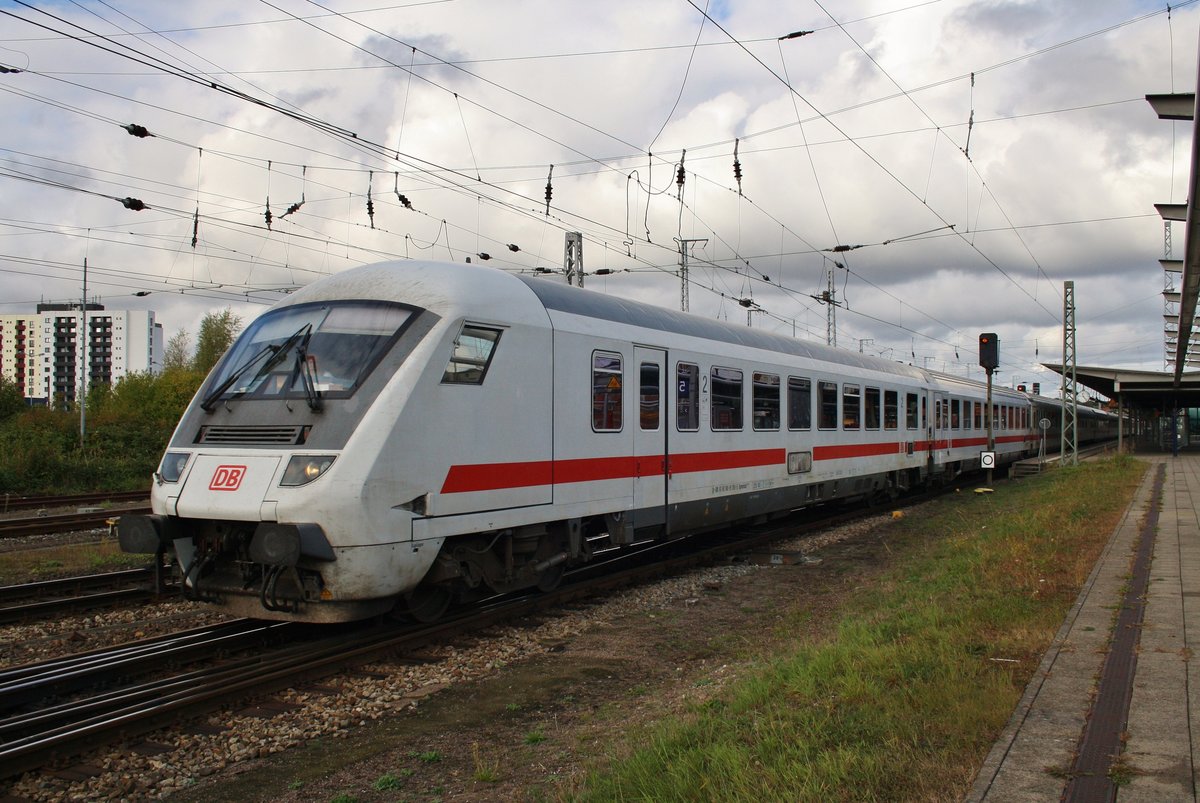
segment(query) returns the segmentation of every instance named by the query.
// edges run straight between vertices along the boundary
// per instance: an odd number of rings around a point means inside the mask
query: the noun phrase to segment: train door
[[[667,455],[667,368],[666,351],[635,346],[634,357],[638,380],[638,408],[634,429],[635,476],[634,481],[634,529],[665,526],[667,506],[666,473]]]
[[[932,436],[930,445],[931,469],[935,474],[940,473],[945,465],[949,453],[951,433],[950,428],[950,414],[948,393],[933,392],[930,412]]]

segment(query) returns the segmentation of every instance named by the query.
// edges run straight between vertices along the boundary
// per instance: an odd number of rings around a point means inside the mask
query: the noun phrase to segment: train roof
[[[534,294],[504,271],[482,266],[448,263],[403,260],[369,264],[338,272],[302,288],[279,305],[357,299],[394,301],[416,306],[443,317],[488,317],[513,323],[548,324],[547,313]]]
[[[342,299],[385,299],[413,304],[444,316],[481,316],[530,323],[546,323],[546,311],[555,311],[653,330],[793,355],[927,382],[928,372],[911,365],[736,325],[683,312],[562,284],[544,277],[516,275],[488,266],[413,260],[376,263],[339,272],[299,290],[278,306]]]
[[[732,324],[654,305],[569,286],[534,276],[516,276],[532,289],[546,309],[650,329],[793,355],[921,380],[925,380],[925,372],[905,364]]]

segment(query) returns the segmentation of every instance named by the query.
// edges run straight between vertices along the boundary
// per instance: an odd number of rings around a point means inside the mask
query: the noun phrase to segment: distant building
[[[36,313],[0,314],[0,373],[16,383],[28,402],[35,405],[48,405],[57,397],[72,403],[81,389],[80,379],[86,366],[88,385],[94,382],[113,383],[131,372],[161,372],[164,347],[162,326],[156,322],[154,311],[132,310],[105,310],[102,304],[87,304],[87,354],[84,360],[83,315],[80,303],[38,304]]]

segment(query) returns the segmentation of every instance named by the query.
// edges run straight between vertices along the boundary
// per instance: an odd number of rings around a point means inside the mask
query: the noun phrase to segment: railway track
[[[134,502],[148,499],[149,494],[147,490],[102,492],[72,495],[20,496],[8,494],[0,495],[0,513],[6,513],[34,509],[50,509],[63,507],[95,505],[107,502]]]
[[[143,506],[79,513],[73,513],[17,518],[0,520],[0,539],[69,532],[105,527],[110,519],[126,513],[151,513],[151,507],[147,504]]]
[[[98,747],[207,714],[235,702],[244,702],[381,658],[400,655],[426,645],[602,593],[759,548],[772,541],[797,534],[799,528],[821,529],[870,514],[857,509],[799,523],[793,518],[774,526],[710,533],[680,542],[656,543],[571,572],[560,588],[548,593],[521,593],[492,599],[433,625],[405,625],[389,619],[337,631],[310,625],[247,620],[0,671],[0,777],[9,777]],[[139,680],[174,667],[174,675]],[[178,669],[200,659],[205,666]]]
[[[8,624],[45,618],[65,613],[149,600],[168,590],[168,586],[157,577],[153,566],[114,572],[64,578],[0,587],[0,624]]]

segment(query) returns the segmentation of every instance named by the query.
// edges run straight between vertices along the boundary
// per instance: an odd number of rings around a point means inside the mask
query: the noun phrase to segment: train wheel
[[[428,586],[420,586],[406,597],[408,615],[417,622],[424,623],[433,623],[442,617],[450,605],[453,596],[451,590],[441,585],[432,585]]]

